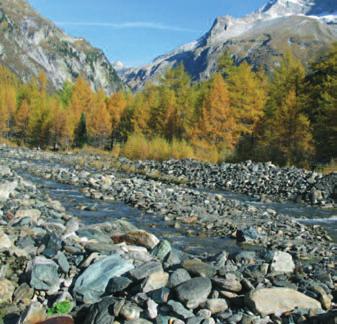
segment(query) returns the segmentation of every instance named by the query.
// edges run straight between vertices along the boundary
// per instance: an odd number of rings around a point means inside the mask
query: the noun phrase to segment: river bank
[[[40,314],[59,303],[61,294],[67,297],[73,306],[71,314],[75,322],[96,323],[126,322],[141,323],[208,323],[266,323],[284,320],[298,322],[327,312],[332,319],[336,300],[336,245],[321,226],[303,224],[289,215],[284,215],[249,200],[245,202],[231,199],[219,193],[194,189],[181,185],[164,183],[143,177],[122,173],[118,170],[96,170],[72,164],[73,159],[56,154],[23,150],[3,149],[1,153],[2,205],[1,225],[3,247],[0,251],[1,259],[1,281],[8,294],[2,301],[14,308],[12,314],[2,315],[6,321],[22,315],[26,307],[39,309]],[[194,244],[206,238],[214,238],[220,250],[213,249],[206,239],[203,243],[204,249],[187,249],[174,243],[184,236],[193,238],[182,245]],[[19,288],[30,293],[35,304],[25,303],[15,297]],[[73,187],[54,189],[59,194],[50,199],[50,186],[59,183]],[[105,208],[110,204],[122,210],[122,206],[130,206],[135,209],[125,209],[116,216],[113,209]],[[97,212],[97,217],[89,221],[92,214],[77,214],[77,210]],[[111,271],[103,280],[101,271],[106,265]],[[48,278],[39,277],[47,268]],[[68,190],[62,199],[59,189]],[[268,304],[270,297],[279,303]],[[75,204],[67,203],[66,195]],[[299,299],[298,310],[293,309]],[[55,200],[58,196],[63,205]]]

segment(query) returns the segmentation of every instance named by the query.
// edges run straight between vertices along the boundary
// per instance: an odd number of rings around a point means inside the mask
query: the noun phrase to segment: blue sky
[[[237,17],[242,16],[255,10],[268,1],[265,0],[127,0],[29,0],[35,9],[53,21],[66,32],[74,36],[86,38],[93,45],[104,50],[111,61],[121,61],[128,66],[135,66],[148,63],[157,56],[165,53],[181,45],[196,39],[208,31],[217,16],[230,15]]]

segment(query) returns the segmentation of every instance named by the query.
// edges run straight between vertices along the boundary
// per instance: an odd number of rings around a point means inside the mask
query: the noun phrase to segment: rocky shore
[[[299,323],[336,323],[337,281],[336,261],[337,246],[320,226],[305,226],[288,216],[225,198],[220,194],[205,192],[134,176],[124,177],[112,170],[99,172],[72,166],[56,165],[65,157],[57,157],[49,163],[38,163],[36,158],[45,153],[20,152],[21,159],[12,159],[7,153],[1,157],[0,172],[0,323],[83,323],[87,324],[124,323]],[[121,201],[163,218],[169,226],[184,226],[187,235],[229,237],[236,240],[241,249],[234,253],[224,247],[220,254],[191,255],[173,248],[172,244],[123,220],[112,220],[107,223],[87,225],[71,214],[57,201],[51,199],[46,192],[17,174],[16,169],[60,182],[76,185],[90,198],[108,201]],[[29,161],[28,154],[35,158]]]
[[[139,177],[159,179],[168,182],[182,183],[193,188],[236,192],[254,197],[260,200],[285,201],[301,202],[326,208],[335,208],[337,204],[337,174],[324,175],[320,173],[296,168],[279,168],[270,162],[264,163],[255,163],[248,161],[241,163],[223,163],[218,165],[190,160],[172,160],[160,162],[154,161],[133,161],[123,158],[113,160],[108,156],[101,156],[93,154],[80,153],[72,154],[61,154],[23,149],[13,151],[9,149],[5,151],[12,157],[37,160],[51,160],[70,165],[76,166],[79,162],[85,166],[93,166],[100,165],[103,170],[115,169],[127,171],[135,174]]]

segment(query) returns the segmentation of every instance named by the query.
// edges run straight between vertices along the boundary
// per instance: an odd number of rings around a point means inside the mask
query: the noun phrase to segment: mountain
[[[80,75],[84,75],[94,89],[102,88],[108,93],[114,92],[123,86],[122,82],[103,52],[93,47],[83,39],[70,37],[48,20],[42,17],[30,6],[26,0],[0,0],[0,63],[8,67],[24,81],[29,80],[32,76],[36,76],[42,70],[46,72],[51,86],[55,89],[59,89],[66,80],[73,80]]]
[[[156,58],[152,63],[141,67],[120,70],[120,76],[128,85],[131,89],[136,90],[141,89],[148,80],[156,80],[167,68],[182,63],[194,81],[207,79],[216,69],[219,56],[226,50],[233,54],[236,64],[246,60],[256,68],[263,67],[267,70],[272,70],[280,61],[285,50],[289,49],[305,64],[315,59],[323,52],[327,50],[332,43],[337,41],[337,0],[271,0],[259,10],[245,17],[237,19],[230,16],[218,17],[209,31],[198,40],[183,46],[169,53]]]

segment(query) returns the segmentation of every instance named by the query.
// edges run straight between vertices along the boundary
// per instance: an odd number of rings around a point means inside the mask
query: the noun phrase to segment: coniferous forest
[[[45,74],[40,73],[39,77],[23,84],[5,67],[0,68],[0,135],[21,145],[51,149],[63,149],[81,148],[87,145],[112,151],[115,156],[123,155],[133,159],[145,159],[192,158],[214,162],[252,159],[256,161],[272,161],[280,165],[294,165],[305,167],[337,158],[337,45],[330,52],[306,68],[290,54],[285,54],[282,63],[274,69],[273,74],[267,74],[263,70],[253,71],[251,66],[244,62],[237,66],[226,52],[218,61],[218,70],[210,80],[194,83],[181,65],[169,70],[155,83],[148,83],[142,91],[132,93],[126,89],[108,96],[103,90],[93,91],[84,77],[79,77],[74,84],[67,82],[60,91],[51,91]]]

